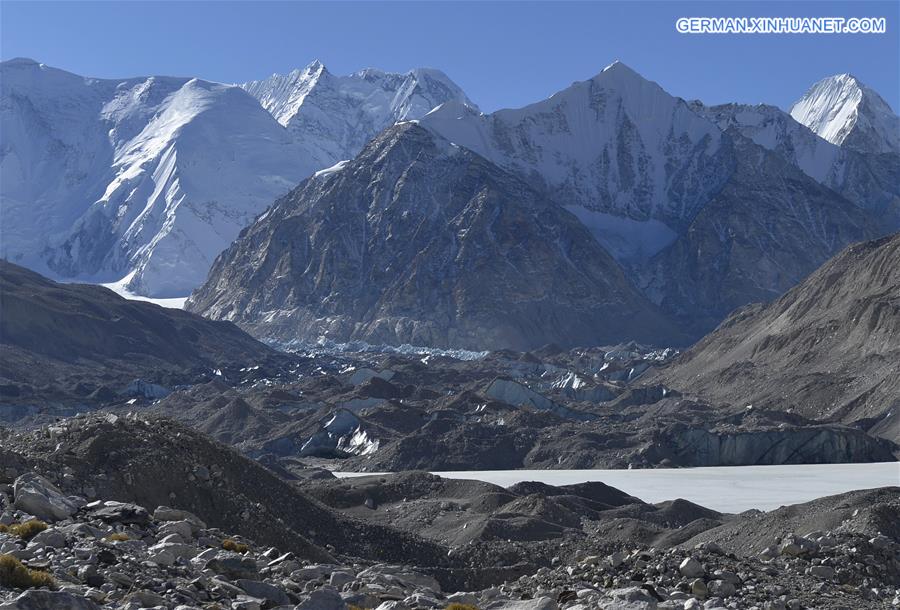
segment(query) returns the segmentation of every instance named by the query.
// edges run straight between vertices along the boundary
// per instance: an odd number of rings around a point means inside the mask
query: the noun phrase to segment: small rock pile
[[[561,609],[586,610],[597,608],[641,610],[664,609],[726,609],[771,610],[889,608],[900,608],[900,545],[889,537],[879,535],[870,539],[857,533],[815,532],[802,537],[789,534],[758,557],[740,557],[726,552],[715,542],[700,543],[692,549],[641,549],[604,556],[586,556],[575,564],[545,568],[501,587],[501,594],[512,597],[547,597],[557,600]]]

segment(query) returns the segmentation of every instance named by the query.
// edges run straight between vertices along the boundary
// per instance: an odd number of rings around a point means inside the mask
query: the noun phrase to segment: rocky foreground
[[[524,484],[507,489],[475,483],[466,487],[425,473],[370,477],[358,483],[323,479],[290,479],[175,423],[108,416],[63,421],[53,427],[30,433],[0,433],[0,610],[56,608],[157,608],[350,610],[359,609],[550,610],[554,609],[753,608],[888,608],[900,606],[900,488],[890,488],[849,493],[767,513],[723,515],[683,501],[650,505],[604,485],[559,487]],[[462,515],[451,529],[441,525]],[[474,535],[449,536],[470,529]]]

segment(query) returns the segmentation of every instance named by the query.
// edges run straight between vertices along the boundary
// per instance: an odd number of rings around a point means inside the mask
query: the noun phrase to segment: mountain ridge
[[[296,134],[320,168],[329,167],[342,160],[356,156],[367,142],[379,132],[396,122],[420,117],[438,105],[451,100],[472,108],[477,108],[459,87],[442,72],[432,68],[416,68],[403,73],[391,73],[372,68],[364,69],[345,76],[333,75],[321,61],[315,60],[303,69],[296,69],[287,74],[274,74],[267,79],[246,82],[239,86],[258,99],[261,105],[288,131]],[[338,113],[337,121],[328,114],[336,109]]]

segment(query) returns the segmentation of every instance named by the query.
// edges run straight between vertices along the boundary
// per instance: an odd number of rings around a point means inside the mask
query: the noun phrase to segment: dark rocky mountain
[[[213,318],[233,321],[260,337],[284,340],[327,338],[338,340],[359,339],[374,343],[464,347],[476,349],[509,348],[528,349],[552,342],[565,346],[612,343],[628,338],[667,344],[685,342],[685,335],[640,294],[613,258],[594,239],[577,218],[518,179],[470,151],[443,140],[414,124],[404,123],[384,131],[355,159],[315,175],[273,206],[216,261],[207,283],[193,294],[186,308]]]
[[[794,289],[769,305],[753,305],[737,311],[710,334],[673,362],[648,379],[648,383],[662,383],[718,403],[794,412],[817,420],[852,423],[878,436],[900,441],[900,247],[900,233],[895,235],[851,246],[840,253]]]
[[[735,169],[721,191],[694,217],[685,232],[671,245],[652,257],[645,272],[647,294],[669,312],[702,333],[711,330],[734,309],[755,302],[767,302],[779,296],[802,280],[840,249],[852,243],[876,236],[881,231],[870,215],[830,189],[818,183],[779,155],[755,144],[733,129],[728,132],[736,161]]]
[[[175,385],[231,376],[244,367],[261,366],[271,372],[287,365],[293,358],[278,353],[254,339],[229,322],[211,321],[183,311],[165,308],[149,303],[124,299],[106,288],[90,285],[56,283],[12,263],[0,261],[0,398],[5,405],[42,405],[59,401],[85,403],[106,402],[118,396],[140,395],[157,396]]]

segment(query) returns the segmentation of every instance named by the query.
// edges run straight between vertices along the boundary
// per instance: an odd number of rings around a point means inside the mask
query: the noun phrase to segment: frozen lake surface
[[[754,508],[766,511],[785,505],[801,503],[817,498],[853,490],[900,485],[900,462],[883,463],[717,467],[673,469],[603,470],[521,470],[434,472],[445,478],[480,480],[506,487],[522,481],[538,481],[554,485],[563,485],[592,481],[600,481],[650,503],[682,498],[721,512],[735,513]],[[375,473],[356,473],[334,472],[339,477],[367,476]]]

